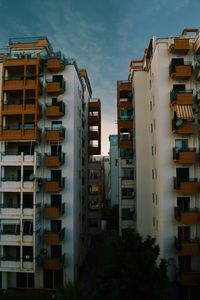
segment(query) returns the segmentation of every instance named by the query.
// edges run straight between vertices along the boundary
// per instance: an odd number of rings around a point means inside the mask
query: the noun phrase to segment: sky
[[[158,37],[177,36],[181,34],[183,28],[200,28],[200,0],[159,0],[32,0],[0,0],[0,47],[7,46],[9,38],[14,37],[47,36],[55,51],[60,50],[68,57],[75,58],[80,69],[83,68],[87,69],[93,92],[93,98],[100,98],[102,107],[102,155],[108,155],[109,147],[108,135],[117,133],[117,117],[116,84],[117,80],[127,80],[128,76],[129,66],[131,59],[141,59],[151,37],[154,36]]]

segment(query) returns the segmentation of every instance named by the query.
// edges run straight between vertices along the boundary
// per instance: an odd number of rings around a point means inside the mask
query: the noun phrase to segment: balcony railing
[[[189,90],[179,91],[171,90],[170,95],[170,99],[172,104],[185,105],[192,105],[193,103],[193,90]]]
[[[48,167],[58,167],[62,165],[63,163],[64,165],[65,159],[65,153],[62,152],[61,154],[55,155],[45,153],[45,159],[44,157],[45,166]]]
[[[63,127],[58,128],[60,129],[46,128],[45,129],[45,138],[47,142],[50,141],[63,141],[65,137],[65,128]]]
[[[169,51],[172,53],[178,53],[187,54],[190,49],[190,45],[188,37],[187,39],[185,38],[174,38],[173,43],[170,44]]]
[[[197,208],[190,209],[186,210],[182,210],[181,208],[177,207],[175,207],[174,212],[175,219],[179,222],[183,224],[188,225],[198,224],[200,220],[200,214]]]
[[[39,79],[35,76],[25,77],[25,79],[22,75],[21,77],[9,77],[5,78],[3,85],[3,89],[6,91],[19,90],[25,89],[34,90],[38,87],[39,92],[41,92],[41,83]]]
[[[178,252],[178,255],[181,256],[189,256],[198,255],[199,253],[200,248],[200,244],[198,240],[193,239],[187,240],[182,240],[175,238],[175,247]]]
[[[169,74],[171,78],[176,79],[189,79],[192,75],[193,70],[192,63],[190,62],[184,62],[183,64],[177,65],[173,63],[170,64],[169,69]]]
[[[49,59],[48,57],[47,64],[47,70],[50,72],[58,72],[64,70],[65,66],[64,58],[58,57],[50,57]]]
[[[63,202],[61,206],[49,205],[46,204],[45,207],[45,216],[47,219],[56,218],[62,216],[64,212],[65,204],[65,202],[64,204]]]
[[[173,119],[172,122],[172,129],[173,133],[180,134],[184,134],[189,135],[193,134],[195,129],[195,125],[194,122],[184,122],[183,120],[182,124],[178,125],[177,126],[177,121],[179,120]]]
[[[55,105],[47,104],[46,105],[46,116],[49,118],[61,117],[64,116],[65,112],[65,103],[63,102],[61,102]]]
[[[17,140],[39,141],[41,140],[41,129],[40,129],[36,127],[32,126],[29,128],[27,127],[21,128],[21,125],[5,125],[0,131],[0,140],[3,141],[19,141]]]
[[[191,148],[187,147],[189,148],[173,148],[173,160],[178,163],[183,164],[193,164],[197,162],[197,159],[196,148]]]
[[[47,192],[60,192],[65,186],[65,178],[63,177],[61,178],[56,180],[54,179],[48,178],[48,179],[46,178],[44,182],[44,190]]]
[[[64,80],[60,81],[57,81],[47,80],[46,86],[46,90],[48,94],[53,95],[61,94],[65,92],[65,82]]]
[[[54,245],[55,243],[55,245],[61,243],[63,241],[65,234],[65,228],[64,228],[58,232],[57,231],[45,230],[44,233],[44,242],[48,244]]]
[[[25,104],[23,107],[23,104],[13,104],[7,103],[2,106],[2,114],[7,115],[21,115],[22,113],[27,114],[37,114],[39,118],[40,117],[42,116],[42,106],[38,104]]]
[[[183,271],[181,271],[176,274],[176,278],[177,282],[183,286],[199,286],[200,284],[200,272],[198,271],[187,271],[189,272]]]
[[[47,270],[59,270],[63,268],[65,261],[65,255],[64,253],[61,257],[57,257],[47,256],[44,257],[42,263],[44,269]]]
[[[197,178],[189,178],[188,180],[182,181],[178,180],[175,176],[174,179],[174,189],[179,193],[185,195],[192,195],[198,192],[198,185]]]

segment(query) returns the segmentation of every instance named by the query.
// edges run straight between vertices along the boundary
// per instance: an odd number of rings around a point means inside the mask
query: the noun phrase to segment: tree
[[[109,263],[103,267],[102,271],[99,275],[97,280],[95,300],[105,299],[106,300],[120,300],[124,299],[129,300],[162,300],[166,299],[168,281],[166,274],[167,269],[166,266],[166,262],[162,259],[158,266],[156,262],[159,254],[159,248],[154,238],[148,236],[145,240],[143,238],[132,230],[129,229],[124,231],[122,237],[119,237],[113,245],[112,251]]]

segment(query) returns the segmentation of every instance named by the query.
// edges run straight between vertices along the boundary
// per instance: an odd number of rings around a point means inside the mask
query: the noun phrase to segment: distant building
[[[110,152],[109,150],[110,156],[110,193],[111,205],[111,209],[114,205],[118,205],[119,203],[119,195],[118,176],[118,135],[111,135],[109,136],[110,148]]]
[[[135,188],[135,145],[134,141],[135,137],[134,132],[135,132],[134,109],[132,88],[132,84],[130,80],[124,81],[117,81],[117,104],[118,136],[118,171],[119,199],[119,231],[121,235],[123,229],[130,228],[136,229],[136,201],[135,197],[136,193]]]

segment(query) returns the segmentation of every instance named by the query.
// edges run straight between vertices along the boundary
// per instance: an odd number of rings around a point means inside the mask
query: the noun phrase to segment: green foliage
[[[97,300],[119,300],[123,299],[130,300],[162,300],[166,299],[167,283],[166,269],[166,264],[163,259],[157,267],[156,263],[159,253],[159,248],[156,244],[155,239],[149,236],[143,240],[140,235],[131,230],[125,230],[122,236],[113,244],[112,255],[108,264],[104,267],[102,272],[98,278],[96,295],[94,299]]]

